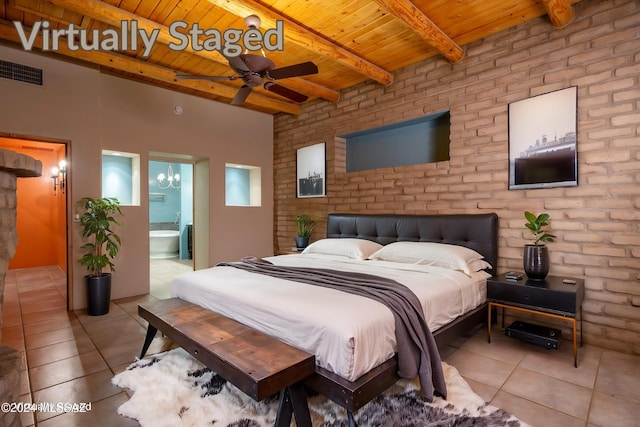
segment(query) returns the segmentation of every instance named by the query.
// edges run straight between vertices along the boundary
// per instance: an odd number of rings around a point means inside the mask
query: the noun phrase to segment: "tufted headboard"
[[[487,272],[494,274],[497,267],[498,253],[498,217],[495,213],[481,214],[420,215],[402,215],[384,214],[380,215],[331,213],[328,217],[327,228],[327,238],[359,238],[375,241],[384,245],[398,241],[411,241],[434,242],[464,246],[479,252],[494,269]]]

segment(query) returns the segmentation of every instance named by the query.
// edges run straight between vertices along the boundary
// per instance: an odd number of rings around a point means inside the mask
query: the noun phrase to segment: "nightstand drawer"
[[[487,282],[487,298],[492,301],[532,308],[575,317],[584,296],[584,285],[581,279],[574,285],[562,283],[562,278],[549,276],[543,281],[522,280],[518,281],[508,281],[499,275],[497,278],[490,278]]]

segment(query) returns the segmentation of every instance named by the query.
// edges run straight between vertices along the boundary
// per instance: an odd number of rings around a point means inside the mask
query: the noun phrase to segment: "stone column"
[[[17,178],[28,177],[37,177],[42,175],[42,163],[34,158],[0,148],[0,325],[2,321],[2,307],[4,299],[5,278],[9,262],[15,253],[17,243],[16,220],[16,211],[17,205],[16,188]],[[5,346],[0,345],[0,403],[10,402],[17,402],[19,394],[21,357],[18,351]],[[21,425],[19,413],[15,412],[0,412],[0,426],[17,427]]]

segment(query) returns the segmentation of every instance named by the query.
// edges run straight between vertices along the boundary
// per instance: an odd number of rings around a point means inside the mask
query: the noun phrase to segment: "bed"
[[[398,380],[398,366],[393,329],[393,317],[385,306],[376,301],[339,291],[260,275],[258,281],[254,273],[241,271],[229,266],[219,266],[210,269],[200,270],[180,276],[172,284],[171,295],[188,301],[224,315],[316,355],[317,366],[316,373],[306,381],[307,385],[344,407],[351,414]],[[486,278],[493,273],[497,262],[497,214],[453,215],[382,215],[332,214],[328,216],[326,238],[314,243],[301,254],[270,257],[265,260],[279,266],[326,268],[391,277],[409,288],[418,295],[438,347],[442,348],[486,320]],[[449,267],[448,262],[460,262],[457,253],[464,250],[479,255],[480,260],[464,258],[464,265],[474,265],[471,272]],[[455,251],[455,260],[440,259],[441,248]],[[431,262],[435,246],[437,262]],[[423,257],[414,263],[413,256]],[[417,251],[415,242],[422,242]],[[448,300],[457,300],[455,304],[449,304]]]

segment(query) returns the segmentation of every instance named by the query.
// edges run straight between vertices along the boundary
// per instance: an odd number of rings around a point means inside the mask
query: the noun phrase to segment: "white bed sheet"
[[[335,290],[247,272],[233,267],[216,267],[183,274],[172,281],[171,295],[212,310],[316,355],[316,364],[352,381],[387,360],[395,353],[396,345],[393,314],[386,306],[371,299]],[[393,279],[410,288],[418,297],[422,304],[428,325],[433,332],[452,320],[483,303],[486,298],[486,273],[480,272],[470,277],[461,272],[437,267],[368,260],[364,261],[319,254],[294,254],[264,258],[278,265],[333,269],[366,273]]]

